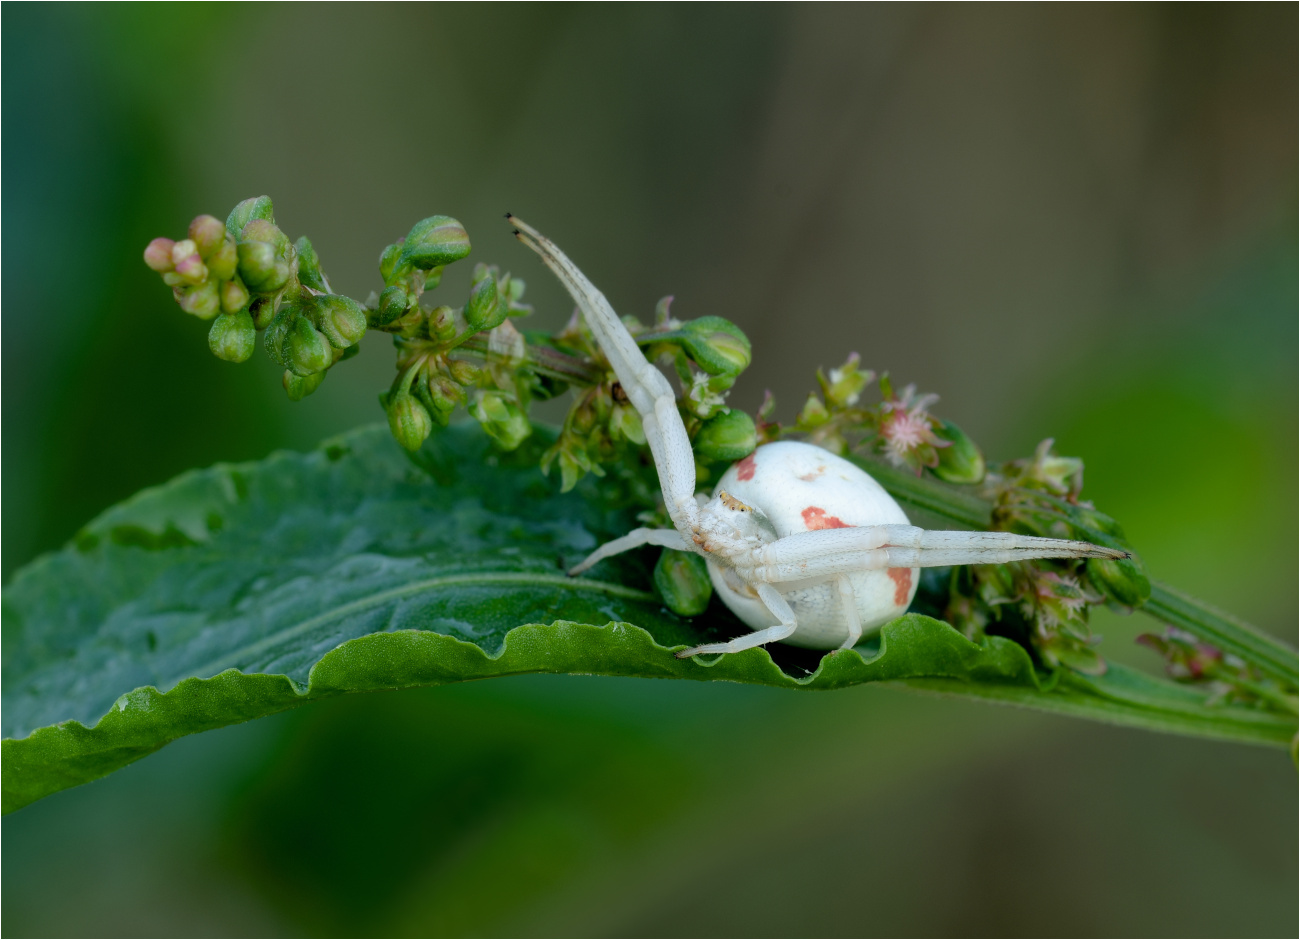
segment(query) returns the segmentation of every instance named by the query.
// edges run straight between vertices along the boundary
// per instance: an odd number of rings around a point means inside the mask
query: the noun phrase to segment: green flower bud
[[[315,391],[323,381],[327,373],[323,371],[305,376],[297,375],[286,369],[282,376],[282,383],[290,400],[295,402],[301,400]]]
[[[149,243],[144,252],[145,263],[155,272],[164,273],[172,271],[174,267],[172,256],[172,251],[175,243],[171,239],[163,238],[155,238]]]
[[[406,237],[399,261],[421,270],[428,270],[450,264],[467,256],[471,249],[467,233],[458,220],[445,216],[433,216],[416,223]]]
[[[317,327],[325,335],[332,346],[341,349],[354,345],[365,335],[367,320],[365,308],[356,301],[343,295],[328,294],[315,298],[314,305]]]
[[[683,323],[681,343],[690,357],[709,374],[738,374],[750,364],[752,353],[750,342],[742,331],[728,320],[714,315]]]
[[[615,403],[611,409],[608,424],[611,438],[615,440],[624,439],[639,445],[645,444],[644,430],[639,415],[634,408],[622,403]]]
[[[430,376],[426,388],[430,398],[430,403],[434,406],[435,410],[444,414],[451,412],[457,406],[466,402],[466,395],[462,386],[444,376],[434,374]]]
[[[982,482],[986,474],[986,464],[983,456],[974,441],[952,422],[940,420],[938,428],[934,430],[934,435],[940,440],[950,442],[950,446],[936,448],[939,463],[931,469],[935,476],[949,483],[970,485]]]
[[[664,549],[655,566],[653,577],[654,583],[665,605],[675,613],[687,617],[697,616],[707,609],[713,588],[704,558],[694,553],[671,549]]]
[[[463,360],[449,360],[447,366],[453,380],[463,386],[468,385],[474,385],[478,380],[481,374],[481,370],[471,363]]]
[[[428,315],[427,331],[430,337],[443,342],[449,341],[457,335],[458,329],[455,321],[454,312],[450,306],[442,305],[431,310]]]
[[[207,260],[206,264],[211,275],[220,280],[226,281],[235,277],[238,264],[238,255],[236,242],[228,236]]]
[[[222,309],[228,313],[233,313],[243,309],[249,302],[249,292],[239,280],[227,280],[220,283],[220,297]]]
[[[486,272],[472,284],[469,298],[464,311],[466,321],[470,328],[477,332],[493,329],[505,320],[508,312],[506,306],[499,302],[496,280],[490,272]]]
[[[403,287],[394,285],[387,288],[380,294],[376,316],[377,325],[386,325],[400,318],[407,311],[409,300],[407,293]]]
[[[210,215],[200,215],[191,222],[188,231],[189,239],[195,243],[201,256],[206,259],[223,244],[226,234],[226,229],[221,221]]]
[[[404,247],[404,239],[396,243],[388,245],[381,254],[379,261],[381,276],[387,285],[403,272],[398,268]]]
[[[298,261],[298,279],[302,284],[315,290],[329,292],[329,287],[321,270],[319,258],[307,236],[301,236],[295,244]]]
[[[693,448],[697,457],[711,461],[733,462],[749,455],[757,446],[757,430],[751,417],[738,409],[728,409],[705,421],[693,442]]]
[[[515,403],[506,400],[502,394],[497,392],[481,393],[469,409],[472,416],[478,420],[486,432],[507,451],[513,450],[531,433],[532,427],[528,419]]]
[[[315,329],[306,317],[298,317],[285,336],[283,350],[289,368],[298,375],[308,375],[323,371],[333,364],[332,351],[328,340],[322,333]]]
[[[388,396],[386,408],[391,432],[400,445],[408,451],[417,451],[432,430],[432,420],[427,410],[408,392],[402,391]]]
[[[275,299],[271,297],[256,297],[249,302],[249,311],[253,319],[256,330],[264,330],[270,326],[275,315]]]
[[[246,311],[222,313],[213,320],[208,339],[210,349],[218,358],[232,362],[244,362],[250,358],[254,350],[256,342],[256,334],[251,315]]]
[[[1140,562],[1136,557],[1122,560],[1087,559],[1086,570],[1089,582],[1115,604],[1123,608],[1134,609],[1145,604],[1151,593],[1151,584]]]
[[[265,349],[274,361],[288,368],[290,364],[288,360],[288,338],[295,324],[301,316],[301,310],[294,305],[285,304],[277,311],[266,328],[263,339]],[[272,305],[268,302],[260,307],[256,299],[250,306],[250,314],[255,308],[259,311],[254,315],[255,326],[261,312]]]
[[[246,285],[252,290],[265,293],[273,292],[285,286],[290,274],[289,267],[285,262],[278,260],[274,245],[263,241],[243,241],[238,244],[239,273]]]
[[[261,196],[243,200],[232,211],[228,217],[226,223],[227,232],[236,239],[250,220],[261,219],[273,222],[273,205],[269,196]]]
[[[247,224],[239,235],[239,241],[253,241],[266,242],[272,245],[280,257],[286,256],[290,247],[290,241],[283,231],[271,221],[260,219],[254,219]]]
[[[207,281],[196,286],[175,291],[177,302],[184,311],[205,320],[209,319],[217,315],[220,310],[220,299],[217,281]]]

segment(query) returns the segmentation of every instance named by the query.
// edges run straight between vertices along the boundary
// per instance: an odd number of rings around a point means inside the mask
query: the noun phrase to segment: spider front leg
[[[506,216],[516,228],[518,239],[537,253],[570,293],[610,364],[629,400],[638,413],[655,463],[667,511],[678,533],[682,534],[687,550],[697,550],[693,543],[699,517],[699,507],[695,499],[695,461],[689,438],[677,408],[676,397],[667,379],[647,360],[634,339],[604,296],[560,249],[534,229],[512,216]]]
[[[654,545],[677,550],[689,550],[685,541],[677,531],[669,529],[636,528],[626,535],[601,545],[580,563],[569,569],[567,573],[572,577],[580,574],[606,558],[645,545]]]
[[[793,635],[797,628],[795,615],[787,602],[776,589],[769,584],[761,583],[756,586],[758,597],[772,614],[780,621],[779,625],[756,631],[746,636],[742,636],[725,643],[708,644],[677,652],[676,658],[683,659],[702,654],[725,653],[735,653],[771,642],[781,641]]]

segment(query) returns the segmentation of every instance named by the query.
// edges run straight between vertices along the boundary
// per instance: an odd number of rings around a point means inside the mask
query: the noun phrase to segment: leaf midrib
[[[383,591],[343,604],[288,627],[183,674],[158,687],[161,692],[173,688],[180,682],[191,677],[210,678],[262,651],[328,622],[392,600],[431,589],[469,584],[511,586],[546,585],[576,591],[589,591],[645,602],[655,602],[658,598],[653,594],[610,582],[535,573],[494,573],[448,575],[426,579]]]

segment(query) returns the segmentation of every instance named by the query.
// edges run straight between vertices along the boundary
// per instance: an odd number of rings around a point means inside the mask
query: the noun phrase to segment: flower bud
[[[298,261],[298,279],[302,284],[315,290],[329,292],[329,287],[321,270],[319,258],[307,236],[301,236],[295,244]]]
[[[428,317],[427,331],[430,337],[445,343],[455,337],[458,331],[455,320],[454,312],[450,306],[442,305],[430,311]]]
[[[226,234],[226,229],[221,221],[210,215],[200,215],[191,222],[188,231],[189,239],[193,241],[197,247],[199,254],[205,259],[220,247],[224,241]]]
[[[256,330],[264,330],[270,326],[275,315],[275,299],[271,297],[258,297],[250,300],[248,304],[249,311],[253,319]]]
[[[327,373],[323,371],[305,376],[299,376],[289,370],[285,370],[282,376],[282,383],[290,400],[295,402],[301,400],[315,391],[323,381]]]
[[[288,354],[288,338],[292,329],[301,315],[301,311],[295,306],[286,304],[279,309],[266,327],[263,337],[264,347],[272,359],[285,367],[289,367]],[[270,307],[270,303],[261,304],[255,299],[250,306],[250,313],[254,313],[255,324],[265,310]]]
[[[333,364],[332,350],[326,337],[312,326],[311,322],[305,317],[298,317],[284,339],[283,351],[289,368],[298,375],[308,375],[323,371]]]
[[[176,274],[188,284],[197,285],[207,279],[208,273],[193,241],[187,239],[174,243],[172,250],[172,261]]]
[[[817,377],[826,401],[831,408],[842,409],[856,405],[867,382],[874,378],[874,374],[871,370],[863,371],[859,370],[860,358],[857,352],[853,352],[849,356],[844,365],[838,368],[831,369],[828,376],[818,370]]]
[[[274,222],[272,201],[267,195],[243,200],[232,211],[226,221],[226,227],[229,234],[237,239],[248,222],[254,219],[262,219]]]
[[[1085,562],[1088,581],[1109,600],[1122,608],[1135,609],[1146,603],[1151,593],[1151,584],[1140,562],[1136,557],[1128,559],[1117,560],[1090,558]]]
[[[267,242],[273,246],[278,256],[283,257],[287,255],[290,244],[288,237],[273,222],[262,219],[254,219],[247,224],[238,237],[239,241],[254,241]]]
[[[332,346],[342,349],[353,345],[364,336],[367,324],[366,311],[357,301],[342,295],[328,294],[315,298],[314,304],[317,327],[326,337]]]
[[[750,342],[742,331],[728,320],[714,316],[707,316],[683,324],[681,342],[692,359],[709,374],[738,374],[750,364],[752,353]]]
[[[220,283],[220,298],[222,309],[227,313],[234,313],[241,310],[249,304],[249,292],[239,280],[227,280]]]
[[[484,272],[482,276],[475,280],[471,287],[470,295],[464,311],[466,322],[476,332],[493,329],[504,321],[507,315],[506,305],[499,302],[496,280],[491,272]]]
[[[175,243],[171,239],[163,238],[155,238],[149,243],[144,252],[145,263],[154,271],[160,273],[165,273],[173,270],[172,250]]]
[[[176,291],[177,301],[184,311],[205,320],[217,315],[220,310],[220,299],[217,281],[207,281],[196,286]]]
[[[642,445],[646,443],[643,426],[638,413],[629,405],[621,403],[615,403],[612,407],[608,422],[611,437],[615,439],[625,439],[635,444]]]
[[[937,448],[938,464],[931,469],[935,476],[949,483],[970,485],[982,482],[986,474],[986,464],[983,456],[974,441],[952,422],[940,420],[933,433],[939,440],[949,442],[950,446]]]
[[[738,409],[728,409],[705,421],[693,442],[693,448],[697,457],[711,461],[733,462],[749,455],[757,446],[757,432],[752,417]]]
[[[458,220],[445,216],[433,216],[416,223],[406,237],[400,257],[401,262],[422,270],[428,270],[450,264],[467,256],[471,249],[467,233]]]
[[[377,325],[386,325],[398,319],[406,312],[408,305],[408,295],[403,287],[395,285],[386,288],[380,295],[378,304],[377,319]]]
[[[471,363],[464,360],[453,359],[448,361],[447,366],[453,380],[463,386],[475,384],[480,376],[481,370]]]
[[[502,394],[497,392],[481,393],[469,410],[472,416],[479,421],[486,433],[494,439],[507,451],[515,449],[531,432],[531,423],[515,403],[506,400]]]
[[[252,290],[267,293],[278,290],[286,284],[290,273],[288,265],[278,259],[273,245],[263,241],[243,241],[238,244],[239,273],[246,285]]]
[[[400,445],[408,451],[417,451],[432,430],[432,420],[428,412],[409,392],[403,391],[388,396],[386,409],[391,432]]]
[[[466,399],[465,391],[460,385],[444,376],[434,374],[429,377],[427,384],[427,391],[430,397],[430,402],[436,411],[446,414],[451,412],[456,406],[464,403]]]
[[[673,549],[664,549],[655,566],[653,578],[655,586],[667,607],[679,616],[693,617],[705,612],[712,594],[712,585],[705,560],[697,554]]]
[[[232,362],[244,362],[250,358],[254,350],[256,342],[256,334],[251,315],[245,310],[222,313],[213,320],[208,339],[210,349],[218,358]]]
[[[220,280],[226,281],[235,277],[238,264],[238,255],[236,242],[231,237],[226,237],[218,248],[207,259],[206,264],[211,275]]]
[[[796,429],[801,430],[810,430],[824,425],[830,418],[829,412],[819,396],[811,392],[796,420]]]
[[[381,276],[387,285],[402,273],[399,265],[404,247],[404,239],[386,247],[381,254],[379,261]]]

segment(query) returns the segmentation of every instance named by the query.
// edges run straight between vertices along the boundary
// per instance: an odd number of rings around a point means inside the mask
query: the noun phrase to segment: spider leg
[[[843,612],[848,628],[848,636],[840,648],[849,649],[857,645],[861,638],[863,630],[851,580],[842,576],[836,579]]]
[[[669,529],[651,529],[642,527],[635,529],[623,536],[612,540],[600,546],[580,563],[569,569],[568,574],[573,577],[587,570],[605,558],[645,545],[655,545],[680,550],[688,550],[686,543],[677,531]]]
[[[723,653],[734,653],[757,646],[786,639],[796,631],[797,623],[793,611],[777,590],[770,585],[764,583],[756,586],[758,595],[770,612],[781,621],[778,625],[757,631],[724,643],[708,644],[677,652],[675,656],[680,659],[702,654]]]
[[[1127,552],[1079,541],[1060,540],[1001,532],[928,531],[909,526],[893,525],[807,532],[789,536],[762,547],[755,554],[756,565],[737,566],[748,580],[775,583],[830,577],[864,569],[937,567],[970,564],[993,564],[1047,558],[1093,558],[1122,559],[1130,556]]]
[[[520,241],[537,253],[570,293],[618,378],[619,382],[639,416],[654,459],[668,514],[679,532],[693,532],[699,515],[699,507],[695,500],[695,462],[689,439],[677,408],[675,395],[667,379],[647,360],[634,339],[604,296],[560,249],[534,229],[513,216],[508,216]]]

